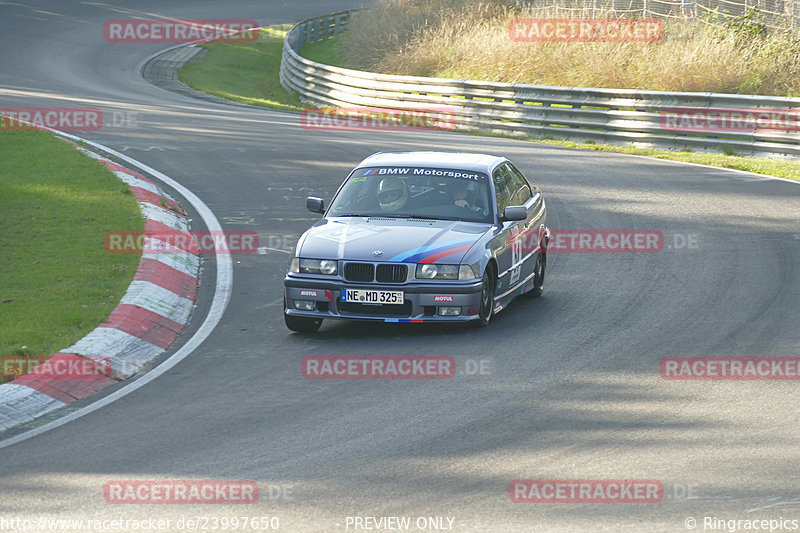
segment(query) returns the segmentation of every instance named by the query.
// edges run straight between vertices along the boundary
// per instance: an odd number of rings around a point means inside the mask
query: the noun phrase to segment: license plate
[[[402,291],[371,290],[355,289],[341,289],[341,301],[346,302],[369,304],[404,304],[404,296]]]

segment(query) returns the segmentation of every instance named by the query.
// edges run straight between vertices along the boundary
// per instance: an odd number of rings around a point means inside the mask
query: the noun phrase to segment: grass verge
[[[201,61],[188,62],[177,71],[179,80],[197,90],[238,102],[282,110],[300,110],[305,107],[295,94],[289,93],[280,85],[279,76],[283,39],[291,24],[260,29],[258,40],[251,42],[213,42],[200,45],[208,51]]]
[[[343,43],[342,34],[313,44],[306,44],[300,51],[301,56],[310,60],[324,64],[344,68],[353,68],[348,65],[347,60],[343,53]]]
[[[74,147],[48,132],[36,131],[0,131],[0,280],[0,355],[50,355],[71,345],[105,320],[117,305],[132,280],[140,258],[138,254],[108,254],[104,248],[104,234],[111,230],[143,230],[144,222],[136,200],[129,188],[101,164],[77,151]]]

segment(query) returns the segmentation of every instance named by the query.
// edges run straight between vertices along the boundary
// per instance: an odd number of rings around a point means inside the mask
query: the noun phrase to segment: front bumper
[[[376,320],[384,322],[466,322],[477,319],[481,290],[481,279],[448,283],[436,282],[410,282],[399,284],[353,283],[338,279],[328,281],[290,273],[284,280],[285,290],[285,313],[289,315],[325,319],[343,319]],[[341,302],[341,289],[355,289],[403,291],[404,304],[382,305]],[[294,307],[294,300],[314,301],[315,310],[301,310]],[[454,316],[441,316],[440,307],[461,307],[461,314]]]

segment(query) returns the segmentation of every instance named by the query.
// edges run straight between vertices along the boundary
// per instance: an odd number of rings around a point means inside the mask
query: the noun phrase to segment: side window
[[[365,205],[369,198],[374,197],[375,184],[370,182],[370,178],[351,176],[333,200],[332,205],[335,204],[333,211],[334,215],[360,209],[359,206]]]
[[[507,206],[514,205],[511,203],[513,192],[511,189],[511,175],[505,167],[505,165],[500,165],[494,172],[492,177],[494,184],[495,191],[497,202],[497,210],[499,216],[503,211]]]
[[[510,188],[512,193],[512,205],[523,205],[532,197],[532,191],[526,179],[514,166],[509,163],[507,163],[502,166],[506,166],[511,177],[511,184]]]

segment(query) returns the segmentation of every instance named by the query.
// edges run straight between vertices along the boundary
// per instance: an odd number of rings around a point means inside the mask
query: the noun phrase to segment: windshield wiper
[[[431,216],[407,214],[385,213],[363,213],[359,214],[353,213],[347,213],[343,214],[334,214],[333,217],[355,217],[378,218],[407,219],[430,220],[462,220],[457,218],[446,218]]]
[[[392,213],[374,213],[370,214],[362,215],[369,218],[407,218],[407,216],[405,215],[400,215]]]
[[[407,215],[402,217],[403,218],[413,219],[432,220],[446,220],[446,219],[439,217],[428,216],[418,215]]]
[[[380,213],[382,214],[368,215],[369,217],[380,218],[405,219],[433,220],[444,220],[442,218],[420,215],[403,214],[385,213]]]
[[[385,216],[384,214],[370,213],[346,213],[342,214],[331,214],[330,217],[366,217],[364,218],[373,217],[380,217]]]

